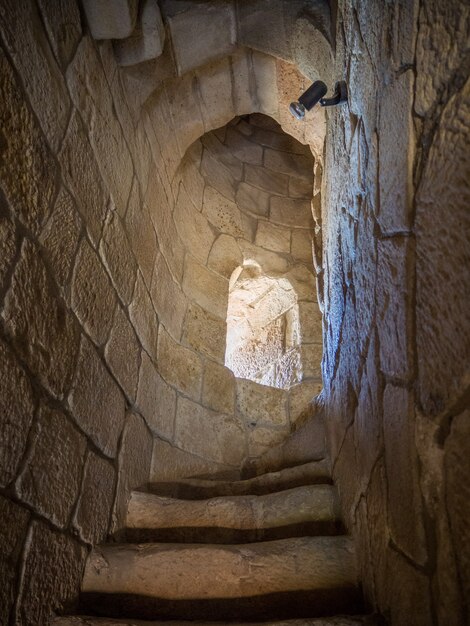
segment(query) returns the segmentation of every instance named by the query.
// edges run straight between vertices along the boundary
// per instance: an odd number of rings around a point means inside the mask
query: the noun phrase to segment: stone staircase
[[[81,609],[84,614],[104,617],[61,617],[54,620],[54,626],[93,626],[189,624],[243,624],[247,626],[256,622],[280,626],[346,626],[379,624],[373,616],[364,616],[361,590],[357,578],[354,550],[351,539],[345,535],[340,516],[338,497],[325,461],[314,461],[305,464],[235,482],[194,479],[148,484],[144,490],[132,492],[122,543],[111,543],[96,547],[89,556],[82,585]]]

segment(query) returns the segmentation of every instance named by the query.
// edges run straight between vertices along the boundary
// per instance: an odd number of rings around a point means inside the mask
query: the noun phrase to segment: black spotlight
[[[316,81],[301,95],[297,101],[290,104],[289,109],[293,116],[301,121],[304,117],[306,112],[309,111],[319,102],[321,106],[332,106],[344,103],[348,100],[347,86],[345,81],[336,81],[334,95],[330,98],[323,98],[327,92],[327,88],[324,82],[320,81]]]

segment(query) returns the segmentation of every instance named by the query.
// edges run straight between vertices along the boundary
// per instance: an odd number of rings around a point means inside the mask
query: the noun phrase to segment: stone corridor
[[[468,312],[470,285],[470,6],[456,0],[0,0],[0,625],[15,626],[262,622],[284,626],[465,626],[470,624],[470,323]],[[349,102],[333,108],[315,106],[301,122],[290,115],[289,106],[315,80],[325,81],[330,95],[337,80],[346,81]]]

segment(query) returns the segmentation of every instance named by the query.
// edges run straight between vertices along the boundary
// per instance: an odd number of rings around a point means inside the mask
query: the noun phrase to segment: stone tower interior
[[[257,623],[298,626],[464,626],[470,624],[470,78],[470,4],[456,0],[0,0],[0,624],[7,626],[86,626]],[[301,122],[290,115],[289,106],[315,80],[324,80],[331,95],[336,81],[346,81],[349,101],[336,107],[315,106]]]

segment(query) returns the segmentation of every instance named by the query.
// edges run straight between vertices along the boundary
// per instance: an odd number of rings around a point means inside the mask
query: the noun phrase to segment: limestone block
[[[208,218],[212,221],[210,212],[203,210],[204,215],[197,211],[190,199],[184,186],[180,186],[178,196],[173,215],[177,231],[184,242],[188,251],[201,263],[206,264],[210,250],[215,239],[215,235],[206,218]],[[226,199],[219,194],[223,203],[229,203]],[[211,188],[207,187],[206,190]]]
[[[50,526],[40,521],[35,520],[30,527],[26,544],[27,548],[25,558],[19,592],[17,615],[17,623],[26,624],[47,624],[50,618],[54,612],[62,613],[67,608],[77,603],[82,575],[87,553],[86,548],[76,540],[69,536],[53,530]]]
[[[71,306],[86,331],[97,345],[103,345],[108,337],[116,304],[116,296],[109,279],[97,255],[86,239],[83,239],[80,245],[72,278],[71,293]]]
[[[199,399],[201,390],[203,372],[200,357],[194,352],[176,343],[161,325],[159,333],[158,348],[158,360],[160,373],[165,380],[179,391],[195,399]]]
[[[313,187],[312,180],[303,179],[290,176],[289,181],[289,187],[288,191],[291,198],[301,198],[311,200],[313,193]]]
[[[160,376],[152,362],[146,354],[142,352],[142,360],[139,375],[139,382],[137,396],[137,404],[149,428],[153,434],[162,436],[170,440],[173,438],[176,407],[176,391],[166,383]]]
[[[113,374],[125,393],[127,397],[134,401],[136,396],[140,358],[140,346],[133,328],[128,319],[123,309],[118,305],[115,312],[113,324],[108,341],[105,347],[105,358]]]
[[[128,501],[132,490],[148,482],[153,448],[153,438],[144,421],[140,416],[134,413],[127,413],[118,462],[118,483],[116,493],[115,505],[112,517],[112,523],[113,531],[117,531],[124,525]]]
[[[322,361],[323,349],[321,344],[303,344],[301,347],[301,358],[303,377],[306,378],[312,378],[321,379],[322,373],[321,365]]]
[[[241,180],[243,176],[243,163],[241,159],[233,154],[235,153],[220,140],[217,136],[217,131],[206,133],[201,139],[202,146],[207,149],[216,160],[224,165],[237,180]],[[229,129],[225,127],[225,135],[227,134]]]
[[[82,35],[79,5],[68,0],[59,0],[53,4],[45,0],[39,0],[39,7],[43,17],[47,33],[54,53],[59,64],[64,71],[71,60]]]
[[[264,152],[264,166],[274,171],[279,172],[307,181],[313,180],[313,159],[305,155],[294,154],[266,148]]]
[[[419,485],[418,461],[415,449],[412,400],[408,390],[388,384],[385,389],[383,400],[383,416],[386,470],[388,479],[389,523],[391,536],[400,549],[418,564],[424,564],[427,558],[426,543],[423,521],[422,501]]]
[[[315,277],[314,276],[313,271],[302,264],[297,264],[290,270],[286,276],[295,291],[297,295],[298,301],[316,301],[317,297]]]
[[[259,220],[255,240],[255,245],[277,252],[289,253],[291,246],[291,232],[288,228],[284,228],[268,222]]]
[[[186,192],[195,207],[199,211],[201,211],[202,207],[203,194],[205,185],[205,181],[200,172],[198,166],[190,160],[186,161],[183,161],[182,165],[181,178]]]
[[[255,2],[246,3],[242,2],[238,3],[238,10],[237,14],[238,22],[237,40],[241,45],[290,61],[292,60],[291,44],[286,23],[285,22],[285,10],[272,10],[271,0],[255,0]]]
[[[322,383],[314,381],[306,381],[292,386],[289,390],[289,417],[291,426],[297,422],[303,422],[304,419],[308,418],[312,419],[313,411],[312,402],[322,390]]]
[[[301,143],[291,136],[282,131],[281,127],[273,128],[265,128],[258,126],[252,126],[251,140],[263,146],[274,150],[296,154],[307,155],[307,156],[311,155],[309,147]],[[293,179],[297,182],[305,185],[308,182],[300,179]]]
[[[259,423],[266,425],[287,425],[288,421],[287,410],[287,393],[283,390],[264,386],[249,380],[237,379],[236,384],[236,400],[238,413],[248,422],[256,424]]]
[[[229,279],[236,268],[242,264],[242,255],[239,247],[235,239],[228,235],[220,235],[212,246],[208,261],[208,268]]]
[[[67,183],[73,194],[88,231],[93,242],[97,244],[100,236],[106,209],[106,199],[102,181],[98,169],[92,149],[88,141],[83,124],[77,113],[73,113],[59,156],[59,160],[62,165],[62,172]]]
[[[52,150],[57,151],[64,135],[70,113],[71,103],[64,78],[56,62],[35,3],[22,4],[11,0],[6,0],[2,5],[0,11],[0,25],[3,40],[12,60],[23,80],[24,89]],[[10,109],[14,117],[20,113]],[[28,131],[24,128],[23,133]]]
[[[299,305],[299,318],[302,336],[302,343],[322,343],[322,316],[317,303],[309,302],[301,302]]]
[[[202,395],[202,403],[206,406],[218,412],[229,414],[233,414],[235,409],[235,378],[232,372],[226,367],[212,361],[206,361],[204,371],[204,375]]]
[[[426,626],[433,621],[432,596],[430,581],[427,575],[416,569],[396,551],[390,550],[387,561],[386,580],[391,582],[387,583],[388,601],[392,623],[398,624],[407,622],[412,626]]]
[[[251,141],[233,127],[227,129],[225,144],[235,156],[243,162],[250,164],[261,165],[263,161],[263,148],[259,145]]]
[[[321,79],[329,85],[334,79],[333,69],[334,65],[331,45],[329,41],[330,13],[327,5],[323,3],[316,7],[318,14],[312,18],[310,14],[302,15],[295,20],[294,31],[291,35],[293,53],[295,64],[303,75],[308,76],[311,81]],[[314,65],[311,59],[315,59]]]
[[[35,510],[63,529],[67,523],[78,494],[87,441],[61,411],[52,409],[43,403],[39,411],[38,421],[33,428],[33,443],[28,452],[22,472],[14,487],[20,500],[29,504]]]
[[[72,316],[67,310],[63,301],[59,299],[49,279],[46,269],[37,249],[29,240],[24,240],[20,257],[13,275],[10,288],[6,296],[2,315],[5,327],[19,353],[46,388],[57,397],[62,397],[68,388],[73,371],[78,344],[78,328]]]
[[[110,516],[113,502],[116,474],[114,467],[110,462],[90,451],[86,461],[81,491],[73,521],[73,525],[78,531],[82,539],[88,543],[94,545],[104,540],[108,532]]]
[[[142,201],[138,184],[135,178],[132,188],[129,203],[124,222],[126,232],[139,267],[148,289],[150,286],[157,249],[157,243],[156,234],[153,227],[148,209]]]
[[[234,48],[236,33],[234,7],[229,3],[214,4],[207,2],[203,2],[196,5],[192,4],[188,9],[182,12],[168,17],[168,23],[179,74],[183,75],[189,70],[202,66],[214,59],[229,55]]]
[[[158,313],[160,321],[166,329],[175,339],[179,340],[182,332],[185,313],[187,308],[187,300],[181,289],[173,279],[168,268],[163,255],[159,254],[156,261],[152,280],[151,293],[151,297],[155,308]]]
[[[25,539],[27,526],[29,518],[29,512],[25,509],[6,498],[0,495],[0,612],[0,617],[1,623],[6,624],[8,623],[10,612],[13,607],[16,593],[16,584],[18,567],[23,545]]]
[[[377,324],[380,343],[380,358],[382,371],[388,375],[406,379],[410,372],[408,338],[408,309],[410,305],[408,291],[407,256],[409,252],[410,244],[406,237],[396,237],[391,239],[381,240],[378,244],[378,250],[377,301],[379,314]]]
[[[237,189],[236,198],[236,202],[240,209],[266,217],[267,217],[269,210],[269,194],[256,187],[241,181]]]
[[[276,60],[271,55],[267,55],[260,52],[253,51],[252,56],[252,67],[255,80],[257,109],[264,114],[276,117],[279,107],[279,102]]]
[[[276,173],[266,168],[252,165],[252,166],[246,168],[245,177],[246,182],[254,186],[271,193],[286,195],[288,194],[288,188],[289,178],[284,174]]]
[[[75,375],[69,397],[69,404],[72,412],[81,429],[87,434],[105,455],[112,457],[116,455],[118,441],[120,437],[124,419],[125,403],[123,395],[101,361],[90,341],[83,336]]]
[[[267,426],[263,426],[255,425],[254,427],[250,426],[247,433],[248,447],[248,453],[250,458],[256,458],[261,456],[265,453],[282,443],[282,441],[288,437],[290,431],[287,427],[281,428],[275,428]]]
[[[12,221],[4,217],[0,217],[0,248],[2,251],[2,255],[0,259],[0,289],[3,293],[6,287],[6,282],[13,262],[17,252],[18,245],[16,228]]]
[[[310,208],[310,203],[304,200],[292,199],[275,196],[272,196],[270,202],[270,218],[274,221],[286,225],[313,229],[313,221]]]
[[[95,153],[99,171],[111,193],[114,202],[120,215],[122,215],[127,204],[132,183],[133,173],[133,165],[129,149],[123,133],[122,127],[116,113],[116,106],[113,101],[101,60],[98,55],[93,41],[88,37],[84,37],[81,41],[73,60],[67,69],[67,83],[74,103],[84,120],[91,120],[88,128],[90,141]]]
[[[228,280],[221,276],[207,269],[195,261],[188,255],[186,258],[183,282],[183,289],[187,296],[213,315],[225,321],[227,308],[228,296]]]
[[[83,5],[93,39],[122,39],[130,36],[136,24],[138,4],[138,0],[83,0]]]
[[[136,279],[137,265],[131,250],[130,244],[123,227],[121,220],[112,207],[108,212],[103,229],[103,236],[100,243],[100,255],[105,265],[112,282],[119,296],[124,304],[128,305],[131,301]]]
[[[231,59],[232,81],[232,99],[234,107],[234,114],[241,115],[247,114],[256,109],[256,104],[254,96],[252,67],[251,66],[251,51],[244,48],[239,48],[233,52]]]
[[[222,363],[224,359],[226,340],[226,325],[225,321],[213,315],[195,303],[191,303],[188,308],[185,320],[183,338],[183,343],[191,347],[197,352],[204,354]]]
[[[198,88],[198,80],[193,71],[171,82],[166,88],[170,112],[181,157],[184,157],[190,145],[201,137],[204,133],[204,125],[201,112],[199,91]]]
[[[133,65],[157,58],[162,54],[165,38],[165,30],[157,0],[145,0],[142,5],[136,28],[128,38],[115,42],[114,49],[117,59],[120,65],[125,66]]]
[[[53,211],[47,223],[40,236],[40,241],[46,250],[48,259],[51,264],[54,271],[54,277],[60,286],[65,287],[69,279],[75,254],[77,249],[82,224],[74,205],[73,199],[63,186],[59,192]]]
[[[23,369],[19,366],[13,353],[4,341],[0,339],[0,414],[2,418],[0,422],[0,485],[5,488],[15,477],[25,450],[29,431],[32,422],[34,409],[33,394],[30,383]]]
[[[204,149],[201,167],[201,172],[208,184],[209,184],[229,200],[234,201],[236,194],[236,180],[228,169],[206,149]]]
[[[194,476],[213,476],[227,473],[231,475],[235,473],[232,467],[216,463],[189,453],[173,446],[165,441],[155,438],[154,444],[150,477],[150,481],[165,481]]]
[[[291,254],[296,260],[307,263],[312,263],[312,245],[313,245],[311,232],[308,230],[294,229],[292,230],[291,249]]]
[[[175,435],[175,441],[176,445],[192,453],[212,461],[234,466],[240,465],[245,455],[245,434],[242,424],[239,419],[234,416],[217,413],[204,408],[200,405],[180,396],[177,403],[177,409]]]
[[[435,415],[448,410],[468,386],[468,356],[470,352],[470,331],[467,296],[463,295],[469,293],[470,285],[468,234],[470,230],[470,218],[468,208],[470,200],[469,191],[470,161],[468,147],[467,121],[470,117],[470,81],[467,81],[462,90],[451,99],[442,114],[440,124],[428,157],[416,198],[416,250],[417,292],[416,327],[418,358],[419,400],[426,414]],[[444,205],[446,218],[442,218]]]
[[[222,233],[236,237],[243,237],[248,240],[252,240],[253,221],[250,217],[241,213],[235,202],[230,201],[215,188],[207,184],[204,191],[202,211],[212,225]]]
[[[262,269],[265,273],[271,271],[283,273],[287,271],[289,264],[286,258],[276,253],[268,251],[243,240],[238,240],[239,245],[245,262],[256,262]]]
[[[411,216],[414,190],[413,181],[413,167],[415,159],[415,148],[414,125],[412,111],[412,106],[414,95],[414,74],[411,70],[403,73],[389,84],[385,86],[380,106],[379,138],[379,156],[380,160],[379,173],[380,209],[378,220],[384,233],[391,233],[409,230],[411,223]]]
[[[3,157],[0,163],[0,176],[2,183],[2,188],[14,214],[37,235],[40,231],[42,225],[50,212],[56,188],[55,172],[56,168],[52,155],[23,96],[22,90],[4,53],[0,51],[0,88],[2,95],[0,102],[0,119],[2,130],[2,151]]]
[[[131,322],[144,348],[153,359],[156,359],[158,335],[158,319],[153,307],[151,298],[146,288],[141,273],[138,274],[133,300],[129,307],[129,314]]]

